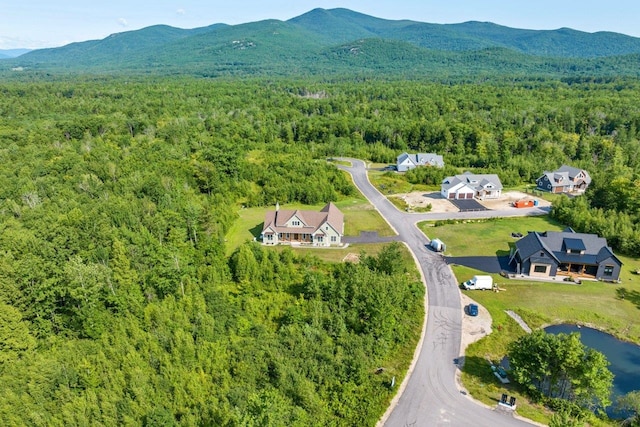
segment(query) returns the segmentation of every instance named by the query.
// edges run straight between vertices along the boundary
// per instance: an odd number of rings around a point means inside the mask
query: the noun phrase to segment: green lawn
[[[359,235],[361,231],[376,231],[381,236],[392,236],[396,234],[387,223],[367,200],[361,197],[336,202],[336,206],[343,212],[345,219],[345,235],[350,236],[355,236]]]
[[[383,194],[386,195],[408,193],[414,191],[434,191],[434,188],[426,185],[418,184],[413,184],[409,182],[401,175],[392,171],[368,170],[369,181]]]
[[[512,243],[517,239],[512,238],[511,233],[519,233],[526,235],[528,231],[561,231],[564,227],[545,216],[535,216],[537,217],[509,218],[502,218],[483,220],[460,220],[455,223],[439,225],[443,222],[424,222],[419,224],[420,229],[430,238],[440,238],[447,246],[447,255],[456,256],[466,256],[500,254],[508,254]]]
[[[391,236],[396,235],[393,231],[368,201],[360,196],[341,200],[334,204],[343,212],[345,220],[345,236],[357,236],[362,231],[375,231],[382,236]],[[226,249],[228,256],[244,242],[258,238],[262,229],[266,212],[275,208],[273,207],[255,207],[251,208],[242,208],[238,210],[238,218],[230,229],[226,236]],[[324,204],[311,206],[299,204],[280,205],[281,209],[292,209],[319,210],[323,208]]]

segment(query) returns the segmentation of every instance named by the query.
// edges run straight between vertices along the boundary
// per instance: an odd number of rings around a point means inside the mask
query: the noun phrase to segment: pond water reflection
[[[579,332],[581,337],[581,342],[586,346],[599,351],[605,355],[610,364],[609,369],[614,375],[612,395],[612,402],[619,396],[635,390],[640,390],[640,346],[619,340],[612,335],[587,327],[579,327],[575,325],[561,324],[563,325],[555,325],[545,328],[545,332],[553,334]],[[616,415],[611,408],[607,408],[607,413],[614,418]]]

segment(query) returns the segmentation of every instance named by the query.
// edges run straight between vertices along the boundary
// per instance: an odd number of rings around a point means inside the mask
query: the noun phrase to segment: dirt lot
[[[468,304],[473,303],[477,303],[470,298],[466,294],[461,294],[461,298],[462,306],[465,311],[463,314],[462,323],[461,354],[463,354],[467,346],[474,342],[491,333],[492,320],[490,314],[483,306],[478,304],[479,309],[478,316],[474,317],[468,315],[465,309]]]
[[[439,192],[426,193],[422,192],[413,192],[402,195],[396,195],[399,197],[403,198],[408,205],[412,207],[425,207],[430,203],[432,206],[431,212],[457,212],[458,210],[451,202],[443,198]]]
[[[423,193],[425,192],[414,192],[401,195],[395,195],[404,199],[409,206],[414,207],[425,207],[430,203],[432,206],[431,212],[457,212],[458,210],[450,201],[442,197],[439,192]],[[512,208],[513,202],[522,199],[529,199],[538,200],[539,207],[550,206],[550,203],[542,199],[533,197],[525,193],[517,191],[509,191],[502,194],[501,198],[493,200],[478,200],[481,204],[489,209],[495,210]]]

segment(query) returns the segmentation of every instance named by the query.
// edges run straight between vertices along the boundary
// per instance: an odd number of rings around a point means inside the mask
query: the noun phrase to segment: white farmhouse
[[[293,210],[280,210],[278,204],[275,211],[268,211],[265,216],[264,226],[261,235],[262,242],[266,245],[274,245],[282,243],[293,244],[302,244],[314,246],[334,246],[342,244],[341,240],[344,234],[344,215],[333,203],[328,203],[321,211]]]

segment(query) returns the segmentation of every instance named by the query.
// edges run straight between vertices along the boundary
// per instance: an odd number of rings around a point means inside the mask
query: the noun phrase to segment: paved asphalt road
[[[453,218],[481,218],[501,216],[536,215],[546,212],[537,208],[508,211],[491,211],[433,214],[410,214],[399,211],[379,192],[369,182],[365,165],[361,160],[343,159],[352,162],[352,167],[338,166],[350,173],[356,186],[395,230],[419,262],[426,284],[428,301],[426,330],[422,340],[418,358],[408,379],[400,391],[401,395],[383,421],[386,427],[478,426],[483,427],[530,426],[527,422],[513,417],[511,413],[491,409],[476,403],[462,393],[455,381],[457,367],[455,362],[460,356],[462,311],[460,294],[455,277],[441,255],[428,250],[425,246],[429,240],[415,225],[418,221]]]
[[[499,274],[503,271],[512,272],[513,268],[509,266],[509,256],[495,256],[453,257],[445,257],[446,263],[450,265],[454,264],[466,266],[483,272]]]

